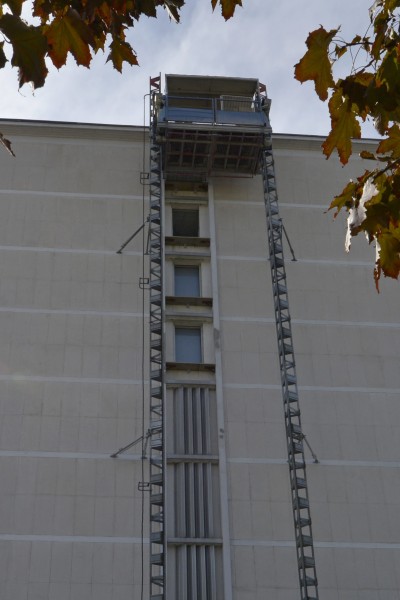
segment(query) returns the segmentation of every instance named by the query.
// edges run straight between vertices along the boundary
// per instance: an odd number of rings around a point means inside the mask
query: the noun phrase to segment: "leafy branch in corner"
[[[336,148],[342,164],[346,164],[352,152],[352,138],[361,138],[361,123],[371,119],[377,131],[383,138],[377,145],[375,153],[361,151],[361,157],[374,162],[373,168],[367,170],[355,181],[351,181],[331,203],[330,208],[336,210],[335,217],[341,209],[348,211],[346,249],[350,249],[351,237],[363,232],[370,243],[376,244],[375,281],[378,291],[381,274],[398,279],[400,272],[400,10],[400,0],[376,0],[369,10],[370,26],[363,36],[358,35],[348,42],[338,38],[339,28],[327,31],[322,27],[310,33],[306,41],[307,51],[295,67],[295,78],[301,82],[314,81],[316,93],[323,102],[327,100],[331,121],[331,129],[321,148],[328,159]],[[351,74],[343,78],[334,78],[334,67],[347,52],[352,56]]]

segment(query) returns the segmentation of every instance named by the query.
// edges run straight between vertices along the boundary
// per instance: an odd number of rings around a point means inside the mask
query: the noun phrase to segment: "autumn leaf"
[[[184,4],[184,0],[164,0],[164,7],[167,11],[171,20],[175,21],[175,23],[179,23],[180,21],[180,17],[179,10],[182,6]]]
[[[386,53],[376,74],[376,82],[378,87],[381,85],[385,85],[388,92],[392,94],[399,85],[400,69],[400,65],[396,49],[395,48]]]
[[[123,62],[127,62],[129,64],[134,65],[138,64],[137,58],[133,52],[131,46],[126,42],[122,40],[118,39],[114,39],[110,45],[110,52],[107,58],[107,61],[111,61],[115,69],[116,69],[121,73]]]
[[[368,160],[372,160],[376,161],[377,159],[374,153],[369,152],[369,151],[364,150],[360,152],[360,157],[363,159]]]
[[[379,245],[379,257],[377,260],[377,269],[383,271],[384,275],[392,278],[397,279],[400,271],[400,229],[381,233],[377,238]]]
[[[335,196],[330,205],[328,210],[336,209],[334,216],[336,218],[342,208],[346,207],[347,209],[351,208],[354,204],[354,200],[358,186],[359,186],[358,182],[350,181],[339,195]]]
[[[13,50],[13,55],[11,61],[11,65],[19,68],[19,88],[26,83],[31,82],[35,88],[43,87],[47,73],[47,68],[45,64],[45,55],[47,51],[47,41],[40,28],[25,23],[19,17],[9,14],[4,14],[0,19],[0,30],[11,43]]]
[[[242,0],[211,0],[212,8],[214,10],[219,2],[221,7],[222,16],[227,20],[233,16],[237,6],[242,6]]]
[[[393,125],[388,131],[388,137],[381,141],[376,151],[381,154],[390,154],[391,159],[396,159],[400,158],[400,129],[398,125]]]
[[[323,151],[328,159],[332,152],[336,148],[338,152],[341,163],[346,164],[352,152],[352,146],[351,139],[361,137],[361,128],[351,104],[348,98],[342,96],[342,92],[339,87],[333,94],[329,102],[329,108],[331,116],[331,130],[325,141],[322,145]]]
[[[4,42],[0,42],[0,68],[4,68],[4,67],[7,62],[7,58],[4,52]]]
[[[73,55],[78,65],[82,65],[88,67],[91,61],[91,54],[89,45],[94,45],[93,35],[89,27],[85,24],[76,11],[69,8],[65,14],[57,14],[55,18],[50,25],[45,28],[45,34],[47,38],[49,49],[48,53],[54,65],[58,68],[65,65],[68,52]]]
[[[8,152],[14,157],[15,157],[15,154],[12,149],[11,142],[0,133],[0,144],[5,147]]]
[[[308,80],[314,81],[316,92],[321,100],[326,100],[328,96],[328,89],[334,86],[331,64],[329,57],[329,46],[339,29],[327,31],[322,27],[310,33],[306,41],[308,49],[300,61],[295,66],[295,78],[302,83]]]

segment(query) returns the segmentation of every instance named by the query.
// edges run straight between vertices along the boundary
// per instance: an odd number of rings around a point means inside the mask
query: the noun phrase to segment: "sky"
[[[110,63],[106,64],[106,55],[99,53],[94,59],[90,70],[79,66],[70,58],[66,66],[58,71],[52,67],[44,87],[33,92],[28,85],[18,91],[17,70],[10,67],[0,70],[0,119],[30,119],[109,124],[140,125],[147,122],[147,104],[143,98],[148,93],[150,76],[173,74],[226,76],[257,78],[267,85],[268,95],[272,100],[271,120],[274,133],[288,133],[326,135],[329,130],[328,106],[317,99],[312,82],[301,84],[293,78],[293,67],[306,51],[305,41],[309,32],[322,25],[327,29],[342,26],[342,36],[349,40],[357,33],[363,34],[369,25],[368,9],[373,0],[246,0],[242,0],[243,8],[238,7],[233,19],[225,22],[217,8],[213,14],[210,0],[186,0],[179,25],[170,21],[164,9],[159,9],[157,19],[141,18],[130,33],[128,38],[138,54],[139,67],[124,66],[122,75],[113,69]],[[363,129],[363,137],[377,137],[371,124]]]

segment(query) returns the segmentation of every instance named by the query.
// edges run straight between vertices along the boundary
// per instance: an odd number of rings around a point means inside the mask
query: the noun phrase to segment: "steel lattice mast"
[[[272,133],[270,130],[265,137],[262,168],[268,237],[268,245],[272,282],[281,381],[283,401],[293,513],[301,600],[318,600],[318,586],[315,562],[311,519],[303,441],[305,436],[302,431],[291,323],[282,239],[283,229],[279,211],[272,146]]]
[[[150,486],[150,600],[165,600],[166,565],[165,536],[165,445],[164,440],[165,398],[164,384],[165,360],[163,343],[164,315],[163,247],[162,206],[161,147],[156,141],[157,117],[156,98],[160,91],[160,76],[150,80],[150,161],[149,184],[150,203],[149,236],[150,275],[149,279],[150,297]]]

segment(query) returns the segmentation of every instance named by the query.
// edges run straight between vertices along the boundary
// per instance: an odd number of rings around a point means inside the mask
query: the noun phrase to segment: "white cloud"
[[[304,3],[293,0],[243,0],[243,8],[238,8],[233,19],[225,23],[217,10],[212,14],[210,0],[188,0],[182,12],[182,23],[178,25],[169,22],[166,12],[160,9],[158,20],[143,17],[128,36],[138,53],[140,67],[125,67],[122,75],[113,71],[102,54],[95,57],[91,70],[76,66],[72,59],[60,72],[52,69],[44,88],[36,91],[34,97],[28,88],[20,94],[17,90],[17,76],[13,69],[3,69],[0,73],[0,117],[5,118],[37,119],[129,124],[143,124],[143,97],[148,91],[149,77],[162,73],[202,74],[247,77],[257,77],[266,84],[272,101],[271,119],[274,130],[278,132],[325,134],[329,128],[327,106],[317,99],[311,83],[300,85],[293,77],[293,66],[305,52],[305,42],[308,32],[322,24],[329,29],[342,23],[346,38],[366,29],[368,18],[369,0],[308,0]],[[367,135],[375,134],[371,128]]]

